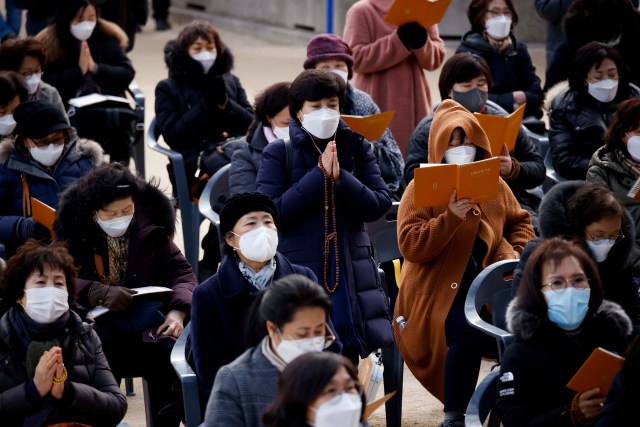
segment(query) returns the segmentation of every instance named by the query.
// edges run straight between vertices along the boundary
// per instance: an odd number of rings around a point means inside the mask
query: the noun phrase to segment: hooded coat
[[[631,333],[631,322],[619,305],[609,301],[602,301],[597,310],[589,310],[577,334],[568,335],[547,317],[526,310],[521,304],[519,298],[515,298],[509,305],[506,315],[508,329],[515,335],[516,339],[507,349],[501,362],[498,389],[499,396],[494,409],[505,427],[542,426],[574,426],[571,419],[571,403],[576,393],[565,386],[597,346],[622,355],[626,347],[628,338]]]
[[[64,422],[74,421],[97,426],[115,426],[121,421],[127,411],[127,402],[113,376],[103,352],[101,342],[93,328],[93,319],[89,317],[82,321],[75,312],[71,311],[65,330],[66,334],[62,339],[61,346],[64,360],[68,375],[65,385],[65,395],[69,387],[71,399],[58,407],[47,421]],[[4,427],[23,427],[26,415],[34,413],[42,409],[42,402],[34,402],[25,386],[28,381],[25,359],[26,355],[15,324],[11,322],[10,313],[6,313],[0,320],[0,387],[0,418]],[[22,310],[15,305],[11,310]]]
[[[627,88],[618,87],[618,92],[613,101],[606,103],[600,102],[587,93],[581,94],[567,86],[554,96],[556,89],[552,88],[547,97],[552,99],[549,114],[549,147],[555,171],[562,176],[568,179],[585,179],[589,163],[596,150],[604,145],[604,138],[605,134],[619,103],[627,99],[640,96],[640,89],[631,83]]]
[[[619,197],[628,213],[630,214],[635,230],[640,229],[640,202],[635,199],[627,196],[628,192],[634,184],[640,177],[635,175],[628,165],[620,163],[614,152],[607,151],[606,147],[602,147],[593,154],[587,173],[587,180],[602,183],[609,187]],[[633,271],[636,276],[640,276],[640,233],[635,233],[635,238],[635,240],[630,232],[629,237],[629,243],[633,242],[631,257],[630,261],[633,267]]]
[[[636,331],[640,330],[640,298],[632,277],[632,262],[636,249],[635,239],[636,234],[633,220],[627,211],[625,221],[623,221],[621,231],[625,237],[616,243],[611,249],[606,259],[602,262],[596,263],[604,290],[604,294],[607,299],[620,305],[630,318]],[[537,246],[545,239],[557,237],[572,239],[575,233],[574,228],[567,218],[566,211],[566,206],[569,199],[580,187],[584,185],[584,181],[566,181],[556,185],[546,194],[539,208],[539,229],[541,237],[532,240],[527,245],[514,272],[512,283],[512,294],[516,294],[526,262]],[[580,244],[586,252],[594,257],[585,243]]]
[[[373,351],[391,344],[393,338],[388,311],[387,298],[381,287],[377,266],[372,257],[372,246],[364,224],[378,219],[391,207],[391,200],[369,142],[360,135],[351,131],[341,120],[336,135],[337,153],[341,171],[339,180],[335,187],[335,205],[325,198],[325,182],[322,171],[318,166],[318,152],[314,143],[296,119],[290,119],[289,129],[292,147],[291,171],[287,172],[285,143],[281,140],[274,141],[265,148],[257,178],[257,190],[274,199],[279,212],[278,230],[279,236],[278,250],[292,263],[309,267],[324,285],[325,203],[329,203],[329,209],[335,208],[339,259],[339,283],[334,285],[333,272],[335,258],[331,255],[327,263],[327,276],[331,286],[337,285],[337,290],[331,294],[332,306],[332,319],[340,340],[346,347],[357,347],[364,358]]]
[[[394,317],[403,316],[407,323],[402,329],[394,322],[395,338],[403,358],[414,375],[429,392],[442,401],[444,397],[444,376],[447,344],[444,324],[464,274],[476,239],[481,239],[488,248],[482,262],[483,268],[497,261],[514,258],[514,251],[521,253],[526,243],[535,236],[528,213],[521,208],[506,183],[499,178],[499,196],[495,199],[474,204],[473,209],[462,220],[445,206],[414,208],[415,180],[410,182],[401,201],[398,214],[398,238],[399,248],[404,258],[401,276],[401,284],[394,312]],[[452,100],[445,100],[439,106],[431,127],[429,150],[429,163],[438,164],[442,162],[451,134],[456,127],[461,127],[478,148],[488,157],[490,146],[488,139],[477,121],[469,111]]]
[[[253,117],[253,110],[239,79],[230,72],[233,67],[233,56],[227,47],[218,52],[218,57],[206,76],[202,66],[185,52],[178,49],[174,41],[169,41],[165,47],[165,60],[169,73],[169,77],[159,82],[155,92],[156,134],[162,135],[167,144],[173,149],[183,154],[188,168],[195,170],[197,159],[201,151],[207,148],[212,149],[225,139],[223,131],[230,136],[245,135]],[[207,80],[220,74],[224,81],[228,101],[226,109],[210,108],[205,101]]]
[[[536,75],[536,71],[526,45],[516,41],[514,34],[510,34],[511,44],[502,52],[491,46],[481,33],[471,31],[464,35],[461,43],[455,53],[468,52],[478,55],[485,59],[491,71],[492,85],[489,99],[498,104],[510,113],[514,111],[514,102],[512,93],[516,91],[523,91],[526,96],[525,116],[535,116],[539,117],[542,115],[541,108],[543,101],[543,96],[540,78]]]
[[[17,241],[14,231],[15,226],[19,219],[24,216],[22,176],[26,177],[30,196],[35,198],[55,209],[58,207],[58,201],[62,192],[79,178],[103,162],[103,155],[101,147],[94,141],[83,139],[78,139],[72,130],[70,141],[66,145],[59,161],[51,170],[33,159],[24,148],[18,149],[16,145],[16,136],[9,136],[0,141],[0,242],[16,247],[23,242]]]
[[[128,45],[128,38],[123,30],[114,23],[105,20],[99,19],[93,32],[87,41],[97,69],[92,73],[83,74],[78,64],[80,55],[79,42],[71,48],[61,46],[56,33],[56,24],[51,24],[38,34],[35,38],[43,43],[45,52],[47,56],[47,64],[42,79],[57,89],[65,105],[68,106],[69,99],[76,97],[79,90],[84,92],[89,86],[98,85],[98,93],[124,97],[126,89],[136,75],[131,62],[124,53]],[[96,88],[85,91],[86,93],[96,92]]]
[[[397,33],[397,27],[383,20],[393,1],[391,0],[363,0],[355,3],[347,12],[343,38],[352,50],[354,60],[352,85],[369,94],[382,111],[397,110],[389,127],[402,153],[406,153],[407,144],[412,131],[421,119],[427,115],[432,109],[431,93],[423,70],[433,71],[440,67],[445,57],[444,41],[440,38],[437,25],[427,28],[427,40],[422,48],[411,50],[404,46]]]
[[[188,262],[173,241],[175,230],[175,212],[169,199],[153,185],[147,183],[135,203],[134,218],[129,228],[128,266],[122,286],[132,288],[152,285],[167,287],[173,289],[161,310],[165,313],[171,310],[179,310],[189,314],[191,307],[192,293],[197,281]],[[100,277],[96,268],[94,254],[102,257],[106,276],[110,275],[105,235],[94,220],[94,212],[88,212],[78,200],[76,184],[62,194],[54,225],[57,240],[66,242],[78,268],[77,302],[88,308],[87,296],[90,285],[94,282],[99,282]]]

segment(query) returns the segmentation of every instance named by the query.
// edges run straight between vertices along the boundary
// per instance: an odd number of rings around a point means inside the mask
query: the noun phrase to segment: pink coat
[[[354,60],[354,76],[352,82],[354,86],[370,94],[382,111],[397,110],[389,127],[402,152],[406,157],[406,150],[409,138],[420,120],[430,113],[432,108],[430,90],[422,69],[432,71],[441,66],[445,56],[445,45],[440,36],[436,25],[429,28],[427,41],[421,49],[410,50],[404,46],[396,32],[397,27],[383,20],[393,0],[360,0],[351,7],[347,13],[343,39],[352,49]]]

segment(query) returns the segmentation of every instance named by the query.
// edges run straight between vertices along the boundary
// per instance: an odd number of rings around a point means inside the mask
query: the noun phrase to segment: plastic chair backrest
[[[199,426],[202,420],[198,390],[197,378],[188,361],[187,346],[187,342],[190,335],[190,329],[191,325],[189,322],[185,327],[182,333],[175,343],[170,356],[170,361],[181,383],[184,407],[185,423],[186,427],[194,427]]]
[[[224,238],[220,232],[220,226],[219,211],[223,203],[230,195],[229,177],[231,164],[227,164],[218,170],[209,180],[204,188],[199,200],[199,209],[202,215],[214,224],[218,232],[220,243],[222,243]]]
[[[134,139],[131,146],[131,153],[134,160],[137,172],[144,178],[146,176],[145,159],[145,146],[144,142],[145,118],[145,96],[135,81],[132,81],[127,88],[128,93],[132,96],[135,102],[135,116],[136,114]]]
[[[190,264],[196,277],[198,277],[199,239],[200,225],[202,218],[197,205],[192,202],[189,192],[188,182],[185,167],[184,159],[181,153],[159,144],[156,134],[156,118],[154,117],[151,121],[148,128],[146,141],[149,148],[166,156],[171,160],[171,164],[174,174],[182,225],[185,257]]]
[[[513,335],[506,330],[506,310],[511,298],[511,278],[505,278],[505,276],[511,275],[518,264],[518,260],[504,260],[495,263],[484,269],[474,280],[471,285],[466,297],[464,310],[466,319],[471,326],[495,338],[498,344],[499,359],[501,359],[505,349],[514,340]],[[489,305],[491,309],[493,324],[488,323],[480,317],[480,312],[485,305]]]
[[[373,248],[373,257],[378,264],[400,258],[401,256],[398,245],[397,234],[397,218],[399,202],[393,202],[392,206],[382,217],[375,221],[366,223],[366,228],[370,238]]]
[[[493,408],[497,399],[497,392],[498,380],[500,373],[500,369],[494,369],[483,379],[477,387],[467,407],[465,417],[465,427],[482,427],[487,417]]]
[[[567,179],[558,174],[555,170],[553,163],[551,150],[549,150],[544,158],[544,162],[546,170],[546,175],[545,179],[543,183],[543,190],[545,194],[555,185],[561,182],[567,181]]]

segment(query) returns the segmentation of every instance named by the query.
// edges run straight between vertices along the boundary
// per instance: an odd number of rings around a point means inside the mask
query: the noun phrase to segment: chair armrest
[[[185,422],[187,427],[198,426],[202,420],[201,419],[198,385],[196,375],[187,361],[186,348],[187,340],[190,334],[190,324],[187,324],[173,347],[170,357],[170,361],[181,383],[185,416]]]
[[[497,398],[497,383],[500,372],[500,369],[494,369],[479,384],[474,392],[466,410],[465,419],[465,427],[482,427],[486,419],[488,414],[493,407]]]
[[[216,228],[219,228],[220,221],[219,214],[213,210],[211,202],[211,196],[212,192],[217,180],[218,176],[223,172],[223,168],[222,168],[216,172],[213,177],[210,178],[205,186],[201,195],[199,199],[198,207],[201,214],[206,218],[213,223]]]

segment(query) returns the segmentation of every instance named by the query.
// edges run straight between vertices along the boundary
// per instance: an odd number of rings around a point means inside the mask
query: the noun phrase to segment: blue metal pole
[[[327,0],[327,5],[326,26],[326,32],[329,33],[333,33],[333,0]]]

